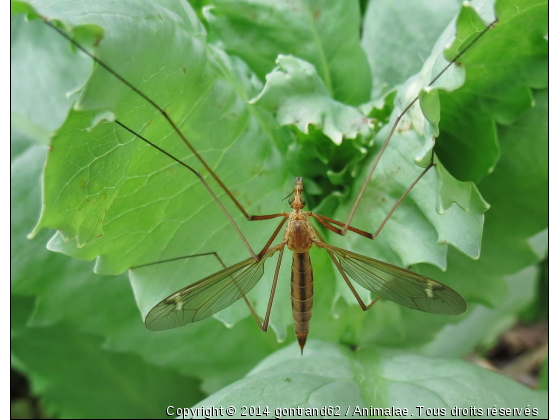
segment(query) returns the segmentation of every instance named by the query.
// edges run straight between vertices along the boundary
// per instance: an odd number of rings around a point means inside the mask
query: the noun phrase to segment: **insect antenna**
[[[290,197],[295,193],[293,191],[291,192],[285,197],[280,201],[284,201]]]

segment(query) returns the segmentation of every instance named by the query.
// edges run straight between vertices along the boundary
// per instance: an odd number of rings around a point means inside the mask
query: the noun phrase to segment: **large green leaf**
[[[424,61],[430,54],[433,46],[443,30],[459,11],[461,1],[437,0],[426,1],[396,2],[389,0],[368,1],[363,25],[362,46],[367,56],[371,68],[373,83],[373,97],[377,97],[384,91],[389,91],[407,80],[406,79],[420,70]]]
[[[102,254],[98,268],[105,272],[121,271],[134,263],[193,253],[189,247],[182,248],[178,255],[169,243],[188,232],[191,236],[197,229],[188,223],[167,225],[181,213],[193,215],[209,205],[206,215],[214,210],[220,211],[197,179],[184,169],[179,170],[174,186],[167,183],[168,177],[178,169],[177,164],[111,123],[94,124],[101,118],[99,109],[106,109],[114,115],[102,114],[105,118],[116,118],[176,156],[197,167],[200,165],[155,108],[102,68],[97,66],[75,110],[53,140],[45,175],[45,209],[38,227],[54,227],[60,229],[65,239],[76,237],[81,255],[87,258]],[[75,5],[84,10],[78,18],[73,14],[64,18],[65,8],[56,1],[49,8],[43,1],[36,6],[72,25],[100,25],[104,32],[97,54],[131,83],[161,104],[211,167],[224,178],[245,206],[266,212],[265,202],[249,202],[245,191],[284,191],[285,174],[278,168],[280,162],[274,148],[268,125],[245,105],[242,97],[251,86],[234,77],[232,62],[222,62],[223,57],[210,55],[203,41],[203,29],[193,13],[172,2],[169,10],[161,5],[147,3],[143,6],[135,2],[128,17],[134,24],[133,46],[117,10],[112,14],[96,14],[105,7],[102,3]],[[131,249],[125,244],[130,236],[138,245],[151,230],[150,244],[167,244],[168,255],[147,254],[145,247]],[[131,232],[131,224],[121,220],[123,214],[130,214],[129,219],[150,215],[151,220]],[[242,149],[251,166],[232,161],[232,151]],[[170,57],[162,45],[171,50],[182,49],[187,56],[175,54]],[[277,176],[268,176],[266,185],[261,181],[265,171]],[[64,151],[72,145],[77,152],[69,155]],[[267,141],[254,142],[254,137],[262,135]],[[154,14],[160,16],[156,23],[151,19]],[[126,51],[133,61],[124,57],[122,51]],[[180,25],[173,19],[180,16]],[[120,241],[110,240],[119,235]],[[85,136],[78,140],[77,133]],[[165,62],[164,71],[159,67]]]
[[[86,81],[92,67],[91,60],[71,52],[66,41],[40,21],[26,21],[23,14],[13,16],[11,20],[11,71],[15,76],[11,84],[11,121],[12,127],[45,144],[49,144],[49,135],[63,123],[74,98],[72,96]]]
[[[457,178],[464,180],[478,181],[491,172],[497,160],[499,151],[496,145],[496,122],[503,124],[510,124],[517,119],[522,112],[534,106],[530,88],[542,88],[548,85],[548,43],[546,36],[548,29],[548,4],[547,0],[533,1],[520,0],[513,2],[498,0],[495,6],[500,22],[480,42],[480,44],[461,59],[469,76],[463,86],[457,91],[450,94],[445,93],[441,94],[442,114],[442,122],[440,126],[443,134],[435,150]],[[455,52],[450,50],[447,57]]]
[[[445,256],[448,243],[475,259],[480,253],[482,214],[487,208],[473,183],[460,183],[447,173],[443,163],[437,160],[437,176],[431,171],[418,183],[389,221],[375,243],[369,244],[358,238],[348,237],[343,243],[347,247],[403,265],[413,264],[421,261],[429,262],[442,268],[446,267]],[[400,195],[422,170],[414,165],[413,156],[419,164],[425,165],[429,150],[433,145],[439,119],[440,103],[434,95],[435,91],[430,87],[420,98],[420,105],[412,108],[411,113],[402,120],[381,161],[376,173],[367,188],[353,223],[358,227],[375,230]],[[449,91],[458,88],[464,76],[467,84],[485,83],[476,81],[492,71],[474,59],[482,56],[489,56],[494,49],[502,47],[501,34],[515,30],[515,19],[498,4],[497,8],[502,20],[460,59],[464,65],[451,67],[436,83],[439,88]],[[409,103],[421,86],[425,86],[443,64],[443,47],[451,41],[454,29],[451,25],[439,39],[420,74],[408,80],[398,93],[392,119]],[[471,6],[464,5],[457,21],[457,31],[460,35],[459,44],[466,45],[484,26]],[[521,2],[516,11],[532,25],[530,34],[543,31],[543,8]],[[522,66],[534,65],[533,54],[545,59],[539,39],[531,35],[527,41],[522,32],[517,34],[527,44],[529,58],[518,57]],[[350,210],[350,202],[337,209],[338,219],[344,219]],[[481,10],[487,18],[491,18],[491,4],[486,4]],[[470,71],[469,64],[470,60],[485,70]],[[471,107],[471,111],[485,112],[484,103],[480,102],[479,107]],[[383,139],[389,131],[386,126],[377,137]],[[464,97],[461,91],[445,94],[452,96]],[[492,153],[487,149],[479,151],[485,158]],[[501,54],[503,67],[509,62],[509,58]],[[355,196],[361,182],[357,182],[353,190]],[[439,248],[425,245],[438,241]],[[459,119],[461,112],[455,109],[455,117]],[[462,159],[464,153],[457,153],[457,158]],[[514,43],[507,48],[516,49]],[[479,135],[476,141],[485,140]],[[459,49],[457,42],[452,48]],[[420,107],[427,119],[420,113]],[[439,216],[436,210],[445,214]],[[439,189],[438,195],[433,193]]]
[[[487,343],[491,345],[502,332],[513,325],[517,319],[516,315],[534,299],[538,271],[536,267],[531,266],[511,276],[505,276],[506,289],[500,296],[501,300],[500,305],[492,309],[478,304],[460,323],[449,325],[442,329],[430,343],[423,347],[422,351],[427,354],[445,357],[465,357],[475,346]],[[497,281],[492,276],[491,281]]]
[[[534,92],[536,106],[524,113],[515,124],[498,129],[503,152],[501,160],[492,174],[480,184],[481,191],[492,206],[486,218],[481,257],[477,260],[473,260],[453,249],[449,250],[447,257],[448,267],[444,273],[437,268],[423,264],[412,269],[456,288],[466,300],[470,309],[465,315],[453,319],[414,313],[390,303],[379,302],[367,313],[356,341],[381,345],[395,346],[424,344],[434,338],[435,342],[428,345],[426,351],[433,354],[451,356],[463,356],[488,336],[496,336],[507,323],[503,324],[504,319],[512,320],[516,315],[534,297],[535,275],[532,265],[546,257],[546,250],[535,244],[535,237],[547,227],[548,131],[548,93],[544,90]],[[449,324],[438,334],[434,336],[445,324]]]
[[[194,403],[204,395],[198,389],[198,381],[180,374],[170,369],[164,369],[148,364],[135,355],[107,352],[103,347],[103,340],[98,337],[79,332],[72,327],[62,326],[42,328],[28,328],[18,334],[12,335],[12,360],[17,369],[29,375],[34,393],[41,396],[42,403],[50,414],[59,418],[166,418],[165,408],[172,401],[184,403],[189,400]],[[36,355],[40,348],[40,358]]]
[[[359,34],[360,26],[358,0],[340,2],[336,0],[298,0],[283,2],[214,0],[205,14],[211,29],[229,53],[240,56],[263,81],[266,74],[271,72],[279,55],[293,55],[314,65],[331,96],[336,100],[353,105],[358,105],[370,99],[371,78],[365,53],[360,46]]]
[[[56,327],[61,321],[65,324],[59,335],[62,339],[66,334],[78,336],[83,332],[104,337],[103,348],[121,353],[126,352],[141,356],[149,365],[145,365],[149,371],[154,366],[164,366],[178,372],[201,379],[205,390],[212,392],[239,378],[259,360],[279,346],[273,336],[261,334],[250,318],[232,329],[227,329],[217,321],[195,324],[191,329],[182,329],[156,335],[144,328],[129,282],[124,274],[117,277],[95,275],[92,271],[91,264],[48,251],[44,246],[50,234],[42,231],[32,242],[27,239],[27,234],[32,228],[40,212],[40,176],[47,148],[41,145],[29,147],[12,162],[12,235],[11,239],[12,263],[12,285],[13,307],[19,308],[22,296],[32,296],[33,309],[26,310],[18,328],[12,321],[12,330],[24,329],[23,334],[30,335],[39,327]],[[54,342],[37,339],[36,345],[51,351]],[[47,371],[42,380],[49,383],[55,381]],[[253,343],[250,349],[245,348],[248,339]],[[218,344],[223,341],[230,343],[227,347]],[[77,362],[86,363],[83,359],[76,356]],[[19,142],[16,136],[12,139],[15,144]]]
[[[463,291],[466,298],[481,302],[494,308],[477,308],[462,323],[448,327],[428,350],[440,354],[446,347],[441,343],[452,343],[449,355],[463,355],[483,336],[496,335],[496,324],[507,318],[511,320],[520,309],[529,303],[528,297],[534,294],[536,285],[534,267],[525,268],[545,258],[547,245],[536,245],[537,238],[547,226],[548,212],[548,91],[534,91],[535,107],[525,112],[518,121],[510,126],[500,127],[499,136],[503,155],[494,172],[480,184],[481,190],[492,206],[486,221],[482,255],[479,261],[471,261],[455,252],[449,255],[449,270],[445,273],[439,273],[431,267],[423,267],[423,273],[435,276],[445,282],[464,277],[468,272],[470,281],[464,285]]]
[[[223,389],[199,403],[193,409],[205,407],[234,407],[238,416],[242,414],[243,406],[267,407],[270,413],[263,418],[306,416],[305,409],[327,407],[333,407],[334,413],[306,412],[315,417],[367,418],[386,416],[392,418],[430,418],[436,415],[469,418],[480,416],[490,416],[494,407],[498,410],[499,417],[523,417],[528,415],[523,411],[529,407],[529,415],[547,417],[548,406],[546,397],[500,375],[463,361],[431,358],[400,351],[379,350],[366,347],[352,351],[319,341],[310,341],[302,358],[295,344],[273,354],[263,361],[243,379]],[[302,408],[303,414],[287,414],[289,408]],[[367,408],[382,410],[377,412],[359,411]],[[250,418],[261,418],[256,415],[249,415]],[[399,408],[401,413],[390,410]],[[227,418],[219,415],[214,418]],[[284,409],[285,413],[275,411]]]
[[[44,210],[36,231],[43,227],[58,228],[61,234],[51,242],[50,248],[88,259],[98,258],[96,270],[102,273],[118,273],[133,265],[215,250],[228,265],[234,263],[250,255],[219,207],[194,175],[113,123],[103,122],[100,118],[117,119],[196,168],[202,166],[153,107],[101,67],[96,66],[89,82],[81,94],[78,104],[53,139],[45,171]],[[134,22],[132,39],[117,10],[112,13],[95,13],[105,7],[102,3],[75,5],[76,10],[84,11],[77,16],[57,2],[38,2],[37,11],[60,19],[68,25],[78,25],[81,38],[90,39],[101,32],[93,23],[103,27],[103,38],[91,42],[99,46],[95,53],[129,81],[163,106],[189,140],[250,213],[275,213],[293,181],[283,168],[279,149],[284,147],[283,133],[275,127],[269,114],[248,105],[246,100],[257,93],[249,72],[243,63],[209,47],[204,41],[204,32],[194,13],[179,4],[134,3],[129,19]],[[137,271],[133,278],[136,296],[144,314],[159,300],[186,285],[183,275],[170,281],[179,266],[171,264],[158,270]],[[256,249],[264,245],[275,222],[248,223],[214,182],[209,182],[238,222],[249,241]],[[185,261],[191,282],[201,278],[220,267],[216,261],[205,258],[201,262]],[[169,56],[160,46],[165,44],[169,50],[183,50],[186,54]],[[246,316],[248,311],[230,314],[229,324]],[[266,299],[258,299],[257,310],[261,310]],[[155,38],[152,25],[160,25]],[[157,63],[166,61],[163,71]],[[174,20],[181,15],[181,25]]]

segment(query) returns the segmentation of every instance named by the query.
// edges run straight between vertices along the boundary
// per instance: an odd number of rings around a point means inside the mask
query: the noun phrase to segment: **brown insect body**
[[[294,321],[295,332],[302,353],[305,345],[309,330],[309,324],[312,316],[313,300],[313,272],[309,254],[309,250],[316,239],[316,235],[312,226],[308,219],[307,215],[301,211],[305,205],[301,193],[303,189],[303,182],[301,177],[296,179],[296,183],[294,191],[294,196],[290,203],[293,210],[290,214],[288,224],[284,236],[284,241],[289,249],[293,252],[293,257],[291,273],[291,291],[292,313]]]
[[[331,231],[340,232],[335,226],[344,226],[341,222],[308,211],[304,212],[305,201],[302,195],[304,181],[299,176],[296,180],[293,196],[289,202],[293,212],[262,216],[261,220],[279,217],[283,219],[261,252],[254,258],[249,258],[229,267],[223,265],[224,269],[186,287],[174,293],[154,307],[146,318],[147,329],[162,330],[173,328],[203,319],[228,306],[240,298],[244,299],[261,330],[267,331],[269,319],[285,246],[293,252],[291,275],[291,301],[295,332],[302,354],[309,331],[309,326],[312,315],[314,291],[313,274],[309,251],[313,244],[327,252],[363,310],[367,310],[382,297],[410,308],[426,312],[451,315],[458,315],[465,311],[466,305],[462,297],[450,288],[434,280],[398,267],[327,244],[310,221],[311,216]],[[266,314],[262,323],[246,296],[263,275],[265,261],[277,252],[279,255]],[[377,295],[369,304],[365,304],[351,283],[349,278]],[[287,225],[281,242],[273,246],[273,242],[287,221]],[[369,233],[350,227],[352,231],[371,238]]]
[[[291,291],[292,313],[294,321],[295,332],[302,354],[309,331],[309,324],[312,316],[313,300],[314,291],[313,290],[313,272],[310,259],[309,252],[299,253],[294,252],[293,257],[291,273]]]

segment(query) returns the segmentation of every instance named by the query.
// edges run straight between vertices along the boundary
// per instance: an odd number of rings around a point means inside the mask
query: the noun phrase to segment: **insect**
[[[304,212],[305,202],[302,196],[303,188],[303,178],[296,178],[293,198],[289,199],[293,211],[270,216],[283,218],[281,223],[256,259],[250,258],[203,279],[180,290],[163,300],[150,311],[145,321],[147,329],[162,330],[177,327],[203,319],[225,308],[240,298],[244,298],[259,326],[263,331],[267,330],[281,262],[285,246],[293,252],[291,275],[291,298],[295,332],[302,354],[308,335],[313,306],[313,272],[308,250],[314,245],[327,251],[364,311],[368,310],[381,297],[385,298],[410,308],[437,314],[456,315],[465,312],[466,305],[462,297],[452,289],[434,280],[398,267],[327,244],[319,232],[310,222],[309,218],[313,218],[326,227],[338,230],[328,223],[343,226],[340,222],[309,212]],[[262,323],[245,296],[263,276],[264,262],[278,251],[279,256],[266,315]],[[363,302],[350,281],[349,277],[365,288],[375,293],[377,297],[368,305]],[[274,246],[270,246],[286,221],[288,224],[281,242]]]
[[[255,253],[233,218],[201,175],[194,169],[161,148],[154,142],[143,137],[118,119],[116,123],[193,172],[200,180],[224,212],[251,254],[250,258],[233,265],[170,295],[153,308],[146,318],[146,325],[149,329],[158,330],[172,328],[203,319],[225,308],[239,299],[244,299],[262,331],[267,330],[283,254],[285,247],[294,252],[292,267],[292,306],[296,334],[302,351],[308,334],[313,304],[313,275],[308,251],[314,245],[325,250],[331,258],[363,310],[367,310],[381,297],[411,308],[439,314],[461,314],[466,308],[464,300],[452,289],[436,281],[401,268],[338,248],[326,243],[319,232],[310,222],[312,218],[328,230],[344,236],[348,230],[373,240],[380,233],[390,216],[416,184],[434,165],[433,154],[431,162],[399,199],[374,233],[368,233],[350,225],[365,190],[401,118],[419,98],[414,99],[404,110],[394,123],[375,160],[364,184],[345,223],[310,212],[303,211],[305,204],[303,197],[303,178],[297,178],[290,204],[293,212],[267,215],[250,216],[235,197],[194,148],[165,111],[105,63],[93,56],[56,26],[45,20],[50,25],[96,61],[100,65],[157,109],[243,214],[250,220],[283,219],[260,253]],[[262,322],[245,296],[263,276],[265,262],[277,252],[279,256],[266,314]],[[378,295],[369,305],[365,304],[351,283],[350,279]],[[430,84],[434,83],[446,70],[492,26],[479,34]],[[279,244],[272,244],[287,221],[288,225]],[[132,269],[139,269],[147,265],[138,265]]]

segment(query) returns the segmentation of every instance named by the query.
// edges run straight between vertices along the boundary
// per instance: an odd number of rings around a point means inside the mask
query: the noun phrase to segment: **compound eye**
[[[304,207],[305,207],[306,203],[306,201],[305,197],[302,196],[301,198],[301,202]]]
[[[295,197],[290,197],[288,201],[290,205],[292,205],[294,201]]]

